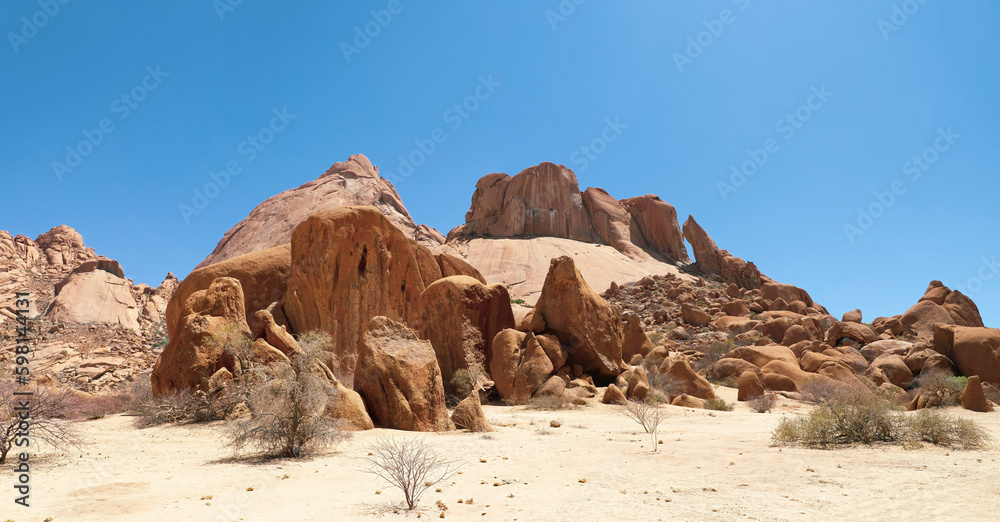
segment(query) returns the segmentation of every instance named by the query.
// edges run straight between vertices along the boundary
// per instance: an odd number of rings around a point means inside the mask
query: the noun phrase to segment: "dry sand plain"
[[[861,447],[833,450],[770,447],[768,434],[781,416],[807,411],[809,406],[782,399],[773,413],[756,414],[740,403],[732,413],[670,407],[661,428],[659,451],[652,454],[648,437],[616,407],[599,404],[570,410],[545,411],[487,405],[484,410],[498,432],[483,435],[467,433],[423,434],[377,430],[355,434],[325,455],[300,461],[232,462],[222,448],[223,423],[135,429],[131,417],[116,416],[77,424],[91,444],[79,452],[41,448],[33,469],[32,508],[15,507],[8,487],[0,518],[22,521],[211,521],[292,521],[407,520],[439,517],[438,499],[447,506],[446,519],[499,521],[706,520],[995,520],[1000,494],[1000,452],[996,443],[986,451],[967,451],[941,448]],[[402,495],[364,471],[366,455],[375,436],[423,437],[465,463],[461,473],[426,493],[417,512],[393,512],[391,504],[402,502]],[[952,408],[951,412],[973,418],[1000,440],[1000,413],[980,414]],[[735,390],[720,387],[718,394],[735,401]],[[4,466],[3,483],[11,484],[10,466]]]

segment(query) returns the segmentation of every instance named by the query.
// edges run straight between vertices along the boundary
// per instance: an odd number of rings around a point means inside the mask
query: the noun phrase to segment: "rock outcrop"
[[[430,340],[436,354],[446,388],[450,390],[450,382],[455,371],[462,369],[468,370],[476,378],[484,377],[493,354],[492,340],[500,330],[515,327],[507,289],[501,285],[484,285],[478,280],[468,276],[451,276],[435,281],[422,292],[419,298],[414,328],[421,338]]]
[[[359,154],[351,156],[346,162],[337,162],[318,178],[297,188],[286,191],[269,198],[259,205],[245,218],[227,232],[210,255],[199,264],[198,268],[253,252],[289,243],[294,229],[309,216],[324,211],[347,206],[368,205],[373,206],[408,237],[429,246],[442,243],[441,233],[424,225],[418,226],[414,223],[391,182],[379,176],[377,167],[373,166],[367,157]]]
[[[684,237],[692,246],[697,268],[703,273],[717,276],[725,283],[733,283],[742,288],[755,289],[761,287],[763,283],[770,281],[762,275],[754,264],[733,256],[726,251],[719,249],[714,241],[694,219],[690,214],[683,226]]]
[[[51,321],[116,324],[135,330],[139,329],[138,319],[140,311],[134,295],[132,282],[124,279],[124,273],[118,262],[105,258],[98,258],[81,264],[55,286],[56,296],[45,317]]]
[[[350,386],[362,338],[372,317],[381,316],[408,324],[416,324],[418,299],[426,287],[418,265],[417,246],[374,207],[343,207],[314,214],[303,221],[292,234],[291,251],[291,267],[282,308],[292,330],[298,334],[320,329],[329,334],[333,342],[329,366],[339,380]]]
[[[931,281],[923,297],[912,307],[904,313],[900,319],[903,334],[915,336],[919,339],[926,340],[933,338],[935,325],[954,325],[972,327],[984,327],[978,308],[972,300],[957,290],[951,290],[939,281]]]
[[[597,377],[613,379],[619,375],[624,366],[622,359],[624,336],[621,320],[614,310],[603,298],[593,291],[576,268],[571,257],[559,257],[551,260],[548,273],[541,295],[536,303],[535,312],[544,318],[547,333],[553,333],[569,350],[568,364],[581,366],[585,372]]]
[[[446,431],[454,428],[447,411],[441,375],[433,349],[428,341],[419,340],[414,332],[402,324],[385,317],[378,316],[371,319],[361,341],[353,380],[355,390],[360,394],[373,421],[379,426],[410,431]]]

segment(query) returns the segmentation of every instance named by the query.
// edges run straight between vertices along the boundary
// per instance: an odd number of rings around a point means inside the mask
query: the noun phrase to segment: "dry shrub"
[[[915,414],[907,416],[904,422],[906,430],[904,435],[907,439],[945,446],[960,446],[965,449],[975,449],[985,447],[992,439],[985,430],[972,421],[965,418],[946,414],[939,411],[924,408]]]
[[[647,379],[650,386],[650,390],[647,401],[661,403],[669,403],[672,398],[683,393],[683,387],[672,377],[666,374],[660,372],[657,368],[647,371]]]
[[[958,377],[949,375],[941,371],[932,371],[921,373],[916,379],[916,385],[919,389],[929,393],[934,398],[929,402],[934,406],[944,406],[955,405],[960,402],[962,393],[968,380],[966,377]]]
[[[658,450],[657,438],[658,428],[661,423],[665,418],[664,410],[660,408],[660,404],[649,401],[635,401],[629,400],[622,408],[623,414],[630,419],[639,424],[650,437],[654,453]]]
[[[571,409],[575,407],[575,405],[572,400],[564,395],[554,395],[550,396],[533,397],[528,403],[529,409],[548,411]]]
[[[943,413],[925,410],[913,415],[897,411],[891,402],[870,392],[864,388],[852,388],[837,395],[828,396],[811,414],[794,418],[782,419],[772,433],[772,443],[777,445],[794,444],[824,448],[855,443],[871,444],[876,443],[888,443],[905,444],[922,441],[940,445],[973,448],[983,447],[990,439],[988,434],[974,423],[963,418],[950,416]]]
[[[77,447],[82,443],[66,419],[67,415],[67,406],[73,401],[73,394],[68,390],[61,390],[39,385],[30,388],[31,395],[13,395],[19,391],[23,392],[29,389],[15,384],[13,379],[4,376],[0,381],[0,464],[5,463],[9,452],[23,440],[38,441],[44,442],[58,448]],[[29,432],[30,438],[24,439],[22,422],[30,423]],[[26,412],[28,417],[26,422],[21,416]]]
[[[370,465],[368,471],[385,480],[392,486],[399,489],[403,492],[407,509],[412,510],[426,490],[456,474],[461,467],[458,461],[446,458],[443,454],[423,439],[404,439],[378,438],[367,459]]]
[[[248,403],[251,415],[248,419],[234,421],[229,430],[230,441],[228,445],[234,454],[254,453],[261,456],[295,458],[323,449],[341,440],[344,436],[340,421],[327,417],[324,413],[329,402],[335,398],[336,390],[319,366],[323,353],[309,344],[302,344],[303,352],[292,357],[289,372],[273,378],[262,374],[251,390]]]
[[[736,347],[734,340],[730,339],[725,341],[715,341],[706,349],[702,350],[702,357],[696,361],[693,370],[699,371],[710,366],[724,357]]]
[[[705,400],[705,409],[709,410],[720,411],[733,411],[734,405],[729,403],[724,400],[720,398],[714,398]]]
[[[771,411],[776,402],[776,398],[775,394],[769,392],[748,401],[747,402],[748,406],[755,412],[760,413],[766,413]]]
[[[448,390],[447,403],[448,407],[453,408],[460,402],[471,395],[476,385],[476,379],[471,371],[462,367],[454,372],[449,382]]]

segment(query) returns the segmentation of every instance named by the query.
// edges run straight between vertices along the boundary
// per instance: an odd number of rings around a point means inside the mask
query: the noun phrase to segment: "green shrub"
[[[937,371],[923,373],[918,376],[916,380],[916,384],[918,388],[927,392],[933,396],[930,404],[936,406],[945,406],[958,404],[967,382],[967,377],[961,377],[951,376],[943,372]]]
[[[861,388],[853,388],[834,395],[828,395],[819,406],[808,415],[782,419],[772,432],[772,443],[776,445],[801,444],[805,446],[826,448],[842,445],[860,443],[864,444],[883,443],[908,444],[922,441],[945,446],[960,446],[966,448],[982,448],[991,439],[984,430],[971,421],[934,411],[924,410],[912,415],[896,411],[892,403]]]
[[[713,398],[705,401],[705,409],[709,410],[720,411],[731,411],[734,409],[734,405],[726,402],[726,401],[720,398]]]

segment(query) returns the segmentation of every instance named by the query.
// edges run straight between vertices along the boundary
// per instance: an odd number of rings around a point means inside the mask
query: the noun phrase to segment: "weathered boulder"
[[[208,392],[210,377],[222,368],[226,368],[234,377],[241,377],[242,371],[237,358],[226,347],[251,335],[247,324],[243,293],[240,282],[234,278],[222,277],[212,282],[206,290],[200,290],[190,295],[185,306],[191,312],[182,318],[169,342],[157,360],[151,373],[152,392],[156,396],[180,390],[196,389]]]
[[[841,322],[848,323],[862,323],[862,313],[860,309],[856,309],[851,311],[845,312],[842,318]]]
[[[986,397],[980,378],[976,375],[969,377],[961,396],[961,406],[966,409],[979,412],[992,412],[994,409],[991,403]]]
[[[724,283],[733,283],[740,287],[753,289],[760,288],[764,279],[755,265],[751,262],[747,262],[730,254],[724,250],[720,250],[714,241],[694,219],[690,214],[683,226],[684,237],[691,244],[698,269],[705,273],[718,275]]]
[[[614,309],[589,286],[576,268],[572,258],[564,256],[551,260],[549,270],[540,296],[535,307],[535,313],[543,315],[547,333],[553,334],[569,348],[568,364],[581,366],[583,371],[596,377],[612,379],[618,375],[623,367],[622,350],[624,339],[621,321]]]
[[[429,339],[436,353],[446,390],[450,392],[450,383],[455,370],[466,369],[475,377],[484,377],[492,356],[492,340],[500,330],[514,327],[514,318],[511,310],[509,294],[504,286],[499,284],[485,285],[472,277],[461,275],[442,278],[427,287],[419,296],[415,328],[421,338]]]
[[[982,382],[1000,386],[1000,329],[968,327],[954,327],[953,359],[958,369],[966,376],[979,376]]]
[[[591,221],[581,195],[576,177],[567,167],[545,162],[525,170],[513,177],[501,173],[489,174],[477,182],[470,209],[466,216],[466,223],[452,230],[448,235],[448,239],[464,236],[511,237],[527,235],[553,236],[594,243],[598,236],[591,225]]]
[[[828,330],[826,340],[829,345],[835,347],[840,345],[842,339],[848,338],[862,345],[874,342],[876,341],[876,336],[873,330],[866,325],[860,323],[850,322],[837,322]]]
[[[623,360],[630,360],[637,355],[645,357],[653,347],[653,344],[643,329],[639,317],[635,314],[628,314],[624,323]]]
[[[892,355],[886,354],[878,357],[871,364],[871,368],[879,370],[883,373],[890,384],[903,388],[908,387],[913,380],[913,376],[902,357],[898,355]],[[882,384],[877,381],[876,384]]]
[[[166,323],[168,334],[171,339],[178,335],[181,320],[192,312],[186,301],[195,293],[205,290],[219,277],[232,277],[240,282],[247,315],[243,321],[251,324],[254,312],[267,308],[270,304],[280,301],[286,290],[286,284],[291,265],[290,246],[286,244],[234,258],[192,271],[176,288],[166,307]]]
[[[640,237],[634,237],[631,229],[632,221],[631,217],[624,207],[604,190],[599,188],[589,187],[582,193],[582,198],[591,220],[594,229],[602,242],[631,257],[641,257],[640,247],[646,246],[645,240]],[[634,244],[633,239],[640,241],[639,245]]]
[[[737,379],[747,370],[754,371],[759,373],[760,369],[752,363],[740,358],[732,358],[726,357],[715,362],[706,369],[706,377],[713,380]]]
[[[711,384],[703,377],[693,371],[686,358],[678,357],[676,358],[666,359],[660,369],[663,378],[668,381],[673,392],[677,394],[686,394],[705,400],[715,398],[714,390]]]
[[[490,364],[490,370],[497,391],[501,398],[509,404],[525,404],[531,396],[548,378],[554,370],[551,360],[534,334],[521,332],[511,329],[505,329],[498,333],[493,341],[494,352]]]
[[[323,331],[332,337],[331,359],[326,361],[339,380],[350,386],[362,338],[372,317],[383,316],[396,321],[414,324],[420,295],[425,289],[411,241],[374,207],[342,207],[308,216],[292,233],[291,248],[291,269],[282,308],[294,332]]]
[[[607,404],[624,404],[628,401],[625,395],[615,384],[609,384],[602,398],[602,403]]]
[[[711,320],[711,316],[701,308],[686,302],[681,304],[681,309],[682,321],[687,324],[697,327],[707,326]]]
[[[933,338],[933,329],[935,325],[942,324],[954,325],[955,322],[951,315],[941,306],[930,300],[920,301],[904,313],[900,320],[903,333],[915,336],[919,339],[924,340]]]
[[[334,380],[333,385],[335,392],[332,399],[326,405],[325,416],[343,421],[342,428],[351,431],[361,431],[375,428],[374,424],[365,408],[364,402],[359,393],[343,386],[340,382]]]
[[[492,432],[496,430],[489,423],[486,418],[483,410],[478,392],[473,391],[470,396],[462,400],[453,411],[451,419],[457,428],[465,429],[471,432]]]
[[[429,341],[419,340],[414,332],[402,324],[386,317],[376,316],[370,320],[358,351],[354,377],[354,389],[360,394],[373,421],[383,427],[412,431],[445,431],[453,428],[446,409],[444,389],[434,350]]]
[[[764,395],[764,387],[757,372],[751,370],[747,370],[741,374],[738,383],[738,401],[747,401],[755,399]]]
[[[728,353],[725,357],[742,359],[749,362],[758,368],[762,368],[771,361],[780,360],[792,365],[798,368],[798,361],[793,351],[788,347],[781,345],[772,344],[763,346],[748,346],[736,348]]]

